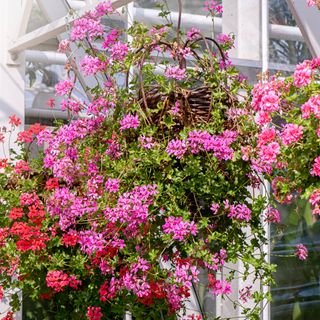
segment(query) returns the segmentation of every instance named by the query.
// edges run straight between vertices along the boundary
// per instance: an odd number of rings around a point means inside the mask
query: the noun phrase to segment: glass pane
[[[271,262],[279,265],[275,274],[276,285],[272,289],[273,302],[271,304],[271,320],[282,320],[286,319],[303,320],[314,320],[319,318],[320,308],[320,225],[319,217],[312,215],[309,203],[303,200],[297,200],[289,205],[279,205],[279,209],[281,213],[281,222],[280,227],[271,227]],[[301,242],[308,248],[309,256],[307,260],[303,261],[294,256],[295,246]]]
[[[270,62],[295,65],[301,62],[306,59],[311,59],[311,54],[306,44],[306,43],[300,41],[286,40],[284,36],[284,39],[275,39],[271,38],[269,42],[269,56]],[[286,0],[269,0],[269,23],[275,24],[296,27],[297,25]]]
[[[60,112],[60,104],[64,97],[60,97],[55,94],[55,86],[58,82],[66,77],[66,73],[63,65],[57,65],[53,64],[49,65],[45,65],[40,63],[32,63],[28,62],[26,66],[26,75],[25,79],[26,83],[25,92],[26,124],[31,124],[37,122],[47,125],[52,125],[55,119],[59,118],[66,119],[67,117],[67,112]],[[79,82],[77,80],[75,88],[71,96],[82,101],[89,101]],[[48,99],[53,99],[55,103],[53,107],[48,106]]]
[[[166,4],[170,11],[178,11],[178,1],[176,0],[159,1],[155,0],[139,0],[135,1],[135,7],[150,8],[155,9],[157,6],[157,4]],[[186,13],[191,13],[201,15],[206,15],[206,11],[204,9],[204,0],[184,0],[183,2],[182,0],[183,12]],[[219,0],[216,2],[221,3]]]
[[[27,32],[30,32],[38,28],[47,24],[48,22],[44,16],[37,3],[36,0],[34,0],[31,12],[30,17],[27,28]]]

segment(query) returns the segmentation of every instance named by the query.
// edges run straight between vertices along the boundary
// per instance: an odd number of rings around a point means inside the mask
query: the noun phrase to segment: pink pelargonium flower
[[[119,41],[118,42],[111,46],[111,57],[113,60],[122,61],[127,56],[129,49],[127,44]]]
[[[281,134],[281,138],[283,145],[287,146],[293,143],[297,142],[302,138],[303,134],[303,127],[296,124],[295,124],[290,123],[285,125],[284,129]]]
[[[194,40],[199,38],[200,36],[200,30],[194,27],[192,27],[187,33],[187,40]]]
[[[320,156],[318,156],[315,160],[311,171],[311,175],[314,176],[320,176]]]
[[[276,209],[270,206],[269,206],[266,211],[265,214],[265,221],[271,223],[280,223],[281,218],[280,217],[280,212]]]
[[[106,49],[115,44],[119,36],[119,31],[116,29],[112,29],[107,35],[104,42],[103,41],[102,48]]]
[[[178,80],[183,80],[186,76],[186,69],[182,69],[178,66],[170,66],[172,67],[168,67],[165,71],[165,73],[164,73],[167,78],[170,78]]]
[[[258,154],[260,158],[264,163],[269,164],[273,164],[277,159],[277,155],[280,154],[280,145],[276,142],[271,142],[270,144],[261,146],[261,149],[260,149]]]
[[[114,11],[111,1],[105,1],[101,2],[96,6],[95,11],[98,16],[101,17],[107,14],[112,14]]]
[[[74,82],[70,81],[72,80],[67,79],[67,80],[60,81],[55,87],[56,93],[57,95],[61,96],[65,95],[69,95],[71,91],[74,87]]]
[[[309,202],[314,206],[318,205],[320,202],[320,189],[316,189],[316,191],[315,189],[311,195],[310,194]]]
[[[84,17],[74,21],[73,27],[71,31],[70,37],[71,41],[81,41],[85,39],[88,35],[90,41],[91,41],[96,37],[102,36],[104,32],[104,28],[99,19],[93,19],[89,17]]]
[[[70,48],[70,41],[67,39],[65,39],[59,42],[58,52],[61,53],[66,53]]]
[[[258,147],[260,147],[267,144],[268,143],[273,142],[276,137],[276,133],[277,135],[275,128],[271,127],[270,128],[266,128],[262,130],[258,137]]]
[[[144,148],[145,149],[152,149],[155,145],[155,141],[154,143],[153,137],[141,136],[140,136],[138,140],[139,140],[139,143],[140,147]]]
[[[138,116],[136,115],[127,114],[120,122],[120,131],[124,131],[124,130],[132,128],[135,129],[139,126],[140,122]]]
[[[214,275],[210,274],[208,276],[209,283],[208,287],[213,291],[211,292],[215,295],[224,294],[230,294],[231,292],[231,284],[228,282],[224,280],[217,280]]]
[[[270,112],[263,111],[259,111],[261,112],[258,112],[255,118],[255,123],[261,126],[262,126],[266,125],[272,121],[272,119],[269,113]]]
[[[174,240],[176,240],[183,241],[187,236],[191,235],[195,236],[197,233],[197,227],[194,221],[189,222],[187,221],[183,221],[182,217],[175,217],[172,216],[165,218],[165,224],[162,226],[164,233],[172,235]]]
[[[244,204],[238,204],[236,205],[231,205],[230,207],[230,211],[228,215],[228,217],[238,219],[236,220],[242,221],[246,221],[246,222],[250,221],[251,217],[251,210]]]
[[[312,77],[312,72],[309,60],[305,60],[305,61],[297,65],[294,74],[294,85],[297,87],[302,87],[306,86],[311,83]]]
[[[309,6],[315,6],[316,2],[315,0],[307,0],[308,7]]]
[[[308,256],[308,250],[303,244],[299,244],[295,246],[297,247],[296,248],[295,253],[296,257],[300,259],[301,260],[306,260]]]
[[[119,189],[120,179],[118,179],[108,178],[105,184],[105,188],[106,190],[107,191],[111,193],[115,193],[119,191]]]
[[[173,155],[175,156],[179,159],[181,159],[186,152],[187,150],[187,146],[185,142],[178,139],[174,139],[169,142],[167,148],[166,147],[166,151],[169,155]]]
[[[204,10],[211,13],[212,14],[219,14],[223,13],[223,9],[222,5],[218,5],[217,1],[213,0],[206,0],[204,6]]]
[[[93,57],[89,55],[87,55],[81,60],[80,65],[81,69],[86,76],[95,74],[96,73],[104,69],[105,65],[98,57]]]

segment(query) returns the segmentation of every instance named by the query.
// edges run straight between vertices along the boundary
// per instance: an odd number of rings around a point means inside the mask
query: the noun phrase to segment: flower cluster
[[[64,97],[60,107],[76,117],[49,130],[37,123],[18,135],[18,141],[23,151],[14,159],[0,159],[1,202],[0,236],[0,276],[3,286],[28,290],[30,297],[45,299],[49,309],[59,308],[59,318],[121,319],[128,309],[137,320],[158,315],[166,319],[176,319],[175,312],[182,312],[202,269],[208,271],[208,287],[214,295],[230,295],[233,276],[223,278],[223,266],[242,257],[246,270],[253,268],[266,284],[271,282],[272,268],[266,263],[264,254],[247,259],[265,241],[262,215],[267,205],[266,197],[256,197],[247,190],[257,188],[261,174],[270,175],[276,169],[287,168],[281,150],[287,152],[303,143],[309,129],[307,125],[291,121],[279,126],[271,125],[273,114],[288,106],[281,96],[291,91],[287,83],[274,77],[270,83],[262,82],[255,87],[252,105],[237,94],[250,88],[227,59],[227,52],[233,45],[233,36],[221,35],[217,42],[221,56],[209,46],[198,46],[193,42],[202,40],[201,32],[194,28],[184,33],[179,30],[175,39],[169,26],[159,25],[150,29],[136,22],[125,34],[119,29],[106,29],[104,17],[114,12],[110,1],[99,3],[97,7],[75,21],[70,30],[70,38],[60,43],[59,50],[63,52],[86,44],[86,52],[77,71],[86,76],[93,76],[99,81],[94,88],[87,88],[90,93],[90,102],[78,101],[73,94],[76,79],[67,78],[56,85],[56,94]],[[287,177],[277,171],[279,175],[273,183],[280,200],[283,196]],[[222,7],[214,1],[206,1],[206,10],[213,15],[222,13]],[[310,101],[311,106],[303,108],[310,119],[317,116],[317,101]],[[29,155],[29,148],[45,144],[45,149],[36,160]],[[277,222],[280,214],[270,207],[265,214],[267,222]],[[310,177],[318,178],[318,155],[314,151]],[[10,117],[11,130],[20,125],[18,117]],[[252,294],[258,307],[266,296]],[[251,231],[257,241],[248,241],[244,228]],[[312,69],[312,77],[316,74],[316,63],[312,61],[305,66]],[[315,211],[320,206],[315,193],[311,200]],[[251,310],[243,308],[244,317],[251,319]],[[186,59],[192,59],[195,68],[187,68]],[[242,294],[243,299],[251,300],[248,290]],[[164,73],[158,73],[158,65],[165,65]],[[121,81],[123,75],[127,75],[125,83]],[[3,133],[0,144],[7,137]]]

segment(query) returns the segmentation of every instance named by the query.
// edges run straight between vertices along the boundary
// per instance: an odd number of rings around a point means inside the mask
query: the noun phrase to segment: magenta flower
[[[271,207],[268,207],[265,213],[265,221],[271,223],[280,223],[281,218],[280,217],[280,212],[276,209],[270,206]]]
[[[108,178],[105,184],[105,188],[106,190],[107,191],[111,193],[115,193],[119,191],[119,189],[120,179],[116,179]]]
[[[98,57],[94,57],[87,55],[81,60],[80,65],[80,66],[83,72],[86,76],[95,74],[96,73],[99,71],[103,70],[103,69],[105,65]]]
[[[132,128],[135,129],[139,126],[140,122],[138,117],[137,115],[133,115],[127,114],[120,122],[120,131],[124,131],[124,130]]]
[[[307,0],[308,7],[309,6],[314,6],[316,3],[316,1],[314,0]]]
[[[311,83],[312,76],[312,72],[309,60],[305,60],[305,61],[297,65],[294,74],[294,85],[297,87],[302,87],[306,86]]]
[[[295,246],[297,247],[296,248],[295,253],[296,257],[300,259],[301,260],[306,260],[308,256],[308,250],[303,244],[299,244]]]
[[[302,138],[303,134],[303,127],[295,124],[290,124],[292,123],[285,125],[284,129],[281,134],[281,138],[283,145],[287,146],[298,141]]]
[[[74,88],[74,84],[71,80],[67,79],[68,80],[61,81],[55,86],[56,94],[61,96],[70,94],[71,90]]]
[[[174,240],[184,241],[183,240],[183,239],[190,235],[196,236],[197,232],[197,228],[195,223],[193,222],[183,221],[182,217],[175,217],[171,216],[167,218],[165,218],[165,224],[162,226],[164,233],[172,235]]]
[[[185,142],[178,139],[174,139],[169,142],[167,148],[166,147],[166,151],[169,155],[173,155],[175,156],[179,159],[181,159],[186,152],[187,151],[187,147]]]
[[[219,14],[223,13],[223,9],[222,5],[218,5],[217,1],[213,0],[207,0],[206,2],[205,0],[204,9],[205,11],[209,12],[214,15],[215,14]]]
[[[179,66],[171,67],[173,66],[169,67],[165,70],[165,73],[164,73],[167,78],[170,78],[178,80],[183,80],[186,76],[186,69],[180,69],[180,67]]]
[[[187,33],[187,40],[194,40],[199,38],[200,36],[200,30],[194,27],[192,27]]]
[[[122,61],[127,56],[129,49],[127,44],[119,41],[118,42],[111,46],[111,58],[114,60]]]
[[[320,156],[318,156],[315,160],[311,171],[311,175],[316,176],[320,176]]]
[[[246,221],[246,222],[250,221],[251,217],[251,210],[244,204],[238,204],[236,205],[231,205],[230,207],[230,211],[228,215],[228,217],[238,219],[236,220],[242,221]]]

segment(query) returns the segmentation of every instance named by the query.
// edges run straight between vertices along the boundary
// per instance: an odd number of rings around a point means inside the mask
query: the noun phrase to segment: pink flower
[[[311,80],[312,72],[310,65],[310,61],[309,60],[305,60],[305,61],[297,65],[294,74],[294,85],[297,87],[302,87],[307,85],[310,84]]]
[[[268,143],[272,142],[276,137],[276,131],[272,126],[271,128],[267,128],[263,129],[261,133],[259,134],[258,139],[258,147],[260,147],[267,144]]]
[[[84,17],[74,21],[73,27],[71,31],[70,37],[71,41],[77,41],[77,40],[81,41],[88,37],[89,37],[90,42],[91,41],[96,37],[102,36],[104,32],[104,29],[100,21],[100,20],[93,19],[89,17]]]
[[[270,206],[270,207],[267,208],[265,215],[265,221],[271,223],[269,222],[276,223],[280,223],[281,218],[280,217],[280,212],[276,209]]]
[[[320,202],[320,189],[316,189],[316,191],[315,189],[311,195],[310,194],[309,202],[314,206],[318,205]]]
[[[300,140],[302,138],[303,134],[303,127],[295,124],[290,124],[292,123],[285,125],[284,129],[281,134],[281,138],[283,145],[287,146]]]
[[[111,1],[105,1],[101,2],[96,6],[95,11],[98,16],[101,17],[107,14],[112,14],[114,11]]]
[[[277,156],[280,152],[280,145],[276,142],[271,142],[270,144],[261,146],[261,148],[258,153],[258,154],[263,162],[267,164],[271,164],[275,162],[276,162]]]
[[[154,140],[153,142],[153,137],[140,136],[138,140],[139,140],[139,143],[142,148],[147,149],[152,149],[155,145]]]
[[[205,11],[209,12],[214,15],[217,14],[219,14],[223,12],[223,8],[222,5],[218,5],[216,0],[207,0],[206,2],[205,0],[204,9]]]
[[[271,122],[272,119],[271,118],[269,112],[263,111],[259,111],[261,112],[258,112],[256,117],[255,120],[256,123],[261,126],[265,125]]]
[[[98,57],[94,57],[87,55],[81,60],[80,65],[80,66],[84,74],[84,75],[89,76],[87,75],[92,75],[104,69],[105,64],[101,62],[99,58]]]
[[[132,128],[135,129],[139,126],[140,122],[138,117],[137,115],[133,115],[127,114],[120,122],[120,131],[124,131],[124,130]]]
[[[220,205],[216,203],[212,203],[211,207],[210,208],[214,215],[216,215],[217,214],[220,207]]]
[[[314,6],[316,4],[315,0],[307,0],[308,7],[309,6]]]
[[[23,160],[20,160],[16,162],[14,170],[17,174],[21,174],[21,173],[30,171],[31,170],[29,166],[28,162],[27,162]]]
[[[102,48],[106,49],[115,44],[117,40],[119,35],[119,31],[116,29],[112,29],[107,35],[102,45]]]
[[[209,285],[208,285],[214,295],[225,294],[230,294],[231,292],[231,284],[228,282],[224,280],[218,280],[211,274],[208,275]]]
[[[306,119],[310,117],[311,113],[313,113],[317,119],[320,119],[320,95],[314,95],[316,96],[311,96],[309,100],[301,106],[302,118],[304,118]]]
[[[197,233],[197,228],[195,223],[193,222],[183,221],[182,217],[175,217],[172,216],[165,218],[165,224],[162,226],[164,233],[173,235],[173,239],[176,240],[183,241],[186,237],[190,235],[194,235],[194,237]]]
[[[194,40],[199,38],[200,36],[200,30],[194,27],[192,27],[187,33],[187,40]]]
[[[124,60],[124,59],[128,53],[129,49],[127,44],[119,41],[118,42],[111,46],[111,57],[113,60],[117,60],[120,61]]]
[[[176,101],[174,107],[170,110],[171,114],[175,115],[179,113],[180,112],[180,108],[181,106],[179,101]]]
[[[167,148],[166,147],[166,151],[169,155],[173,155],[175,156],[179,159],[181,159],[186,152],[187,150],[186,142],[176,139],[169,141]]]
[[[180,67],[178,66],[173,67],[171,66],[172,67],[167,67],[167,68],[164,73],[167,78],[170,78],[178,80],[183,80],[186,76],[186,69],[180,69]]]
[[[74,87],[74,83],[68,79],[67,80],[61,81],[55,86],[56,93],[61,96],[70,94],[71,91]]]
[[[66,39],[63,40],[59,42],[58,52],[62,53],[66,53],[70,48],[70,41]]]
[[[250,221],[251,217],[251,210],[244,204],[238,204],[236,205],[231,205],[230,207],[230,211],[228,215],[228,217],[238,219],[236,220],[242,221],[246,221],[246,222]]]
[[[311,175],[316,176],[320,176],[320,156],[316,158],[313,165],[311,172]]]
[[[302,244],[298,244],[297,246],[296,244],[296,248],[295,253],[296,257],[300,259],[301,260],[306,260],[308,256],[308,251],[306,247]]]
[[[120,179],[116,179],[108,178],[105,184],[105,188],[107,191],[111,193],[115,193],[119,191],[119,187]]]

